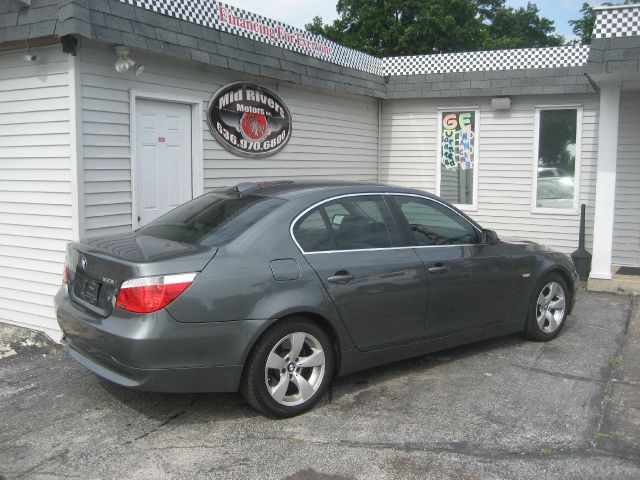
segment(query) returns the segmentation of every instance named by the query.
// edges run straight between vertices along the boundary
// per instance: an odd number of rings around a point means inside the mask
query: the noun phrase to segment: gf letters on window
[[[445,168],[449,170],[469,170],[473,168],[474,162],[475,138],[475,111],[468,111],[464,112],[442,112],[442,119],[441,152],[441,161]]]

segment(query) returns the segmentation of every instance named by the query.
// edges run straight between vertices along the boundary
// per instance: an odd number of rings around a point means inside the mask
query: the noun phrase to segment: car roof
[[[433,198],[437,198],[425,191],[377,183],[347,181],[325,180],[273,180],[275,181],[245,182],[226,189],[242,195],[258,195],[290,199],[311,194],[320,194],[328,196],[355,193],[406,193],[417,194]]]

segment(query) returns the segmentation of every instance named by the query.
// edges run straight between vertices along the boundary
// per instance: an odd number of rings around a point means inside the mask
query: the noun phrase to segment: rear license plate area
[[[94,306],[97,305],[101,287],[101,283],[96,280],[80,274],[76,274],[74,285],[74,292],[78,298]]]

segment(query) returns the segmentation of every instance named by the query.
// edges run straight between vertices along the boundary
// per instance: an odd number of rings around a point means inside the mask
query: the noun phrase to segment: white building
[[[156,205],[156,213],[218,186],[253,180],[284,178],[334,178],[399,184],[438,193],[502,236],[526,237],[569,253],[578,247],[579,205],[587,204],[587,248],[593,252],[592,286],[605,289],[620,265],[640,267],[640,5],[600,8],[592,45],[379,59],[343,47],[288,26],[211,0],[9,0],[0,4],[0,321],[39,329],[58,335],[51,299],[59,287],[66,243],[77,238],[123,233],[147,221],[144,206]],[[209,101],[222,86],[238,81],[252,82],[278,93],[292,112],[293,127],[289,144],[268,158],[245,158],[231,153],[214,138],[206,121]],[[132,66],[121,74],[113,67],[124,51],[116,46],[127,46]]]

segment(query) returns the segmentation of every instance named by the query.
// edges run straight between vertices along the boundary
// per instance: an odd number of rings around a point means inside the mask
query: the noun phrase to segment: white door
[[[136,188],[136,213],[139,226],[143,226],[170,210],[192,198],[192,161],[191,128],[191,105],[140,99],[136,101],[136,159],[134,188]]]

